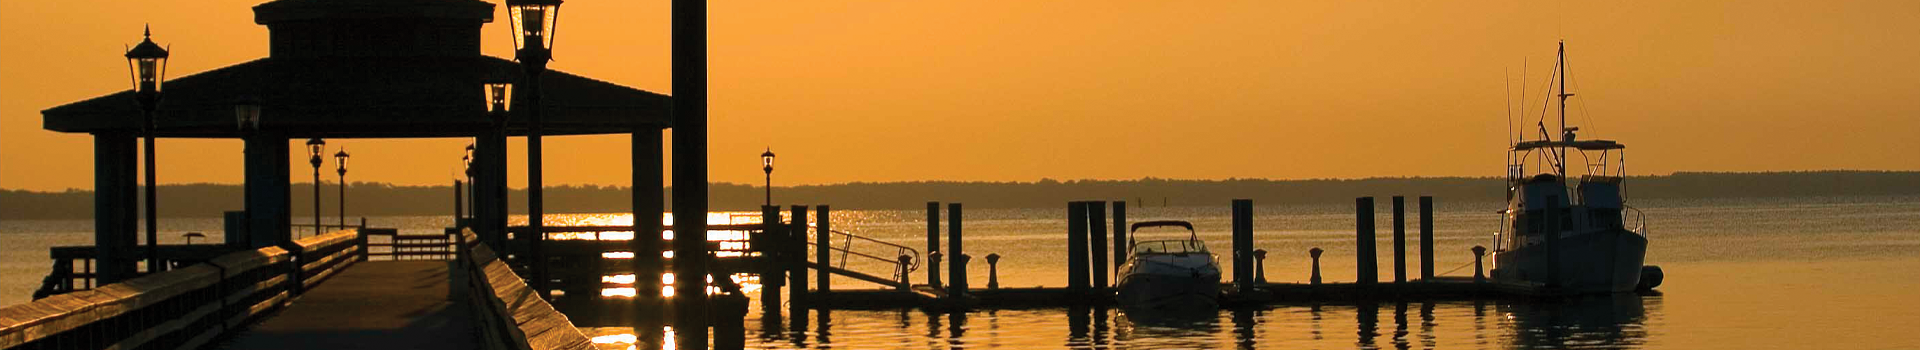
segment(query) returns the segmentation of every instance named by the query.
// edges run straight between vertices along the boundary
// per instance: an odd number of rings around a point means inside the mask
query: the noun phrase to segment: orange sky
[[[1588,131],[1583,138],[1614,138],[1629,144],[1630,173],[1836,169],[1920,170],[1920,86],[1919,1],[1569,1],[1435,2],[1399,1],[1133,1],[848,1],[718,1],[711,8],[711,170],[715,181],[760,183],[757,154],[768,145],[781,155],[775,182],[785,185],[860,181],[1184,178],[1292,178],[1410,176],[1500,176],[1506,77],[1518,83],[1526,59],[1534,110],[1558,39],[1568,40],[1576,91],[1570,122]],[[0,1],[0,188],[46,190],[92,187],[91,137],[42,131],[39,110],[128,88],[122,45],[138,42],[141,23],[152,23],[157,41],[173,46],[172,76],[178,77],[267,55],[266,28],[252,23],[252,0]],[[667,1],[573,0],[563,6],[555,68],[647,90],[670,94]],[[356,154],[350,180],[444,185],[454,176],[465,140],[331,140]],[[626,136],[548,138],[548,184],[629,184]],[[237,140],[161,140],[159,177],[163,183],[239,182],[241,147]],[[483,29],[486,54],[511,57],[503,13]],[[295,182],[312,176],[304,162],[295,161]],[[509,170],[519,188],[524,167]],[[525,160],[516,138],[512,159]]]

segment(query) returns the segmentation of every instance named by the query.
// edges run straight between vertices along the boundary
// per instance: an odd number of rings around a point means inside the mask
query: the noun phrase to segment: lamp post
[[[467,198],[468,218],[473,218],[475,214],[477,200],[474,196],[478,193],[477,189],[478,187],[474,180],[474,171],[473,166],[474,160],[475,144],[471,143],[465,147],[465,154],[462,159],[463,165],[463,174],[465,175],[467,183]],[[459,218],[455,218],[457,223]]]
[[[546,64],[550,59],[561,0],[506,0],[516,49],[516,59],[522,66],[527,76],[528,99],[534,105],[528,112],[528,194],[529,230],[532,234],[529,241],[533,260],[534,289],[544,298],[549,297],[546,268],[541,245],[545,238],[544,222],[542,165],[540,85],[539,75],[546,70]]]
[[[333,155],[336,158],[337,172],[339,176],[339,198],[338,202],[339,210],[338,212],[340,227],[345,228],[347,224],[345,213],[346,203],[345,191],[347,187],[347,183],[344,179],[347,172],[347,165],[350,155],[343,148]]]
[[[134,85],[134,95],[143,113],[144,157],[144,180],[146,184],[144,205],[146,209],[145,216],[148,272],[156,272],[165,270],[158,253],[157,230],[157,178],[155,174],[155,119],[154,112],[160,99],[167,61],[170,55],[169,50],[151,41],[150,26],[143,29],[143,41],[128,49],[124,55],[128,60]]]
[[[763,163],[763,171],[766,176],[766,194],[765,205],[771,206],[771,173],[773,169],[775,154],[770,151],[769,147],[761,156]]]
[[[506,185],[505,181],[506,141],[506,129],[510,110],[513,100],[513,83],[504,77],[496,77],[483,82],[484,102],[493,127],[489,134],[483,137],[478,144],[489,145],[485,148],[475,148],[475,162],[481,170],[477,179],[489,180],[482,191],[476,189],[475,203],[481,203],[479,197],[483,196],[487,198],[485,210],[475,209],[474,216],[482,218],[483,224],[479,225],[492,246],[504,248],[506,235]],[[481,216],[482,211],[487,213]]]
[[[316,236],[320,233],[321,228],[320,167],[323,161],[322,156],[324,154],[325,142],[320,138],[315,137],[309,139],[306,143],[309,152],[310,162],[314,169],[314,182],[313,186],[314,190],[314,225],[316,228]]]

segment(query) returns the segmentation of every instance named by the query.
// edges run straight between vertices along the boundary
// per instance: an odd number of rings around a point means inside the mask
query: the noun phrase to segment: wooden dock
[[[274,316],[220,344],[219,349],[342,349],[375,347],[401,349],[472,349],[480,347],[474,334],[473,316],[466,303],[454,301],[449,296],[448,261],[370,261],[342,272],[303,295]]]

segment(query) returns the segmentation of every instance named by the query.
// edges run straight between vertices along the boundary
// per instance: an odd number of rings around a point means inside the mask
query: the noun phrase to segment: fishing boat
[[[1648,243],[1644,214],[1628,204],[1625,188],[1624,144],[1609,140],[1580,140],[1575,133],[1580,129],[1566,125],[1566,100],[1575,95],[1566,91],[1567,71],[1564,41],[1560,46],[1555,72],[1560,113],[1558,135],[1547,132],[1543,110],[1537,139],[1529,140],[1524,136],[1512,141],[1507,158],[1507,207],[1499,212],[1503,222],[1494,239],[1492,276],[1496,281],[1532,287],[1544,294],[1587,294],[1624,292],[1652,289],[1661,278],[1657,267],[1643,266]],[[1585,166],[1577,179],[1570,179],[1567,166],[1577,157]]]
[[[1140,230],[1150,228],[1185,228],[1189,234],[1186,239],[1135,241],[1130,244],[1130,253],[1126,262],[1119,270],[1117,298],[1122,306],[1138,310],[1217,310],[1220,288],[1220,269],[1216,257],[1197,236],[1191,223],[1183,221],[1147,221],[1131,225],[1130,236],[1136,236]]]

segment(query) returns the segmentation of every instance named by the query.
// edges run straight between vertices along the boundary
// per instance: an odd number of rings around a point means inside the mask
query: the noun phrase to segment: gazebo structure
[[[518,104],[506,115],[490,114],[484,82],[525,82],[520,66],[511,60],[481,55],[481,25],[491,22],[495,5],[477,0],[277,0],[254,7],[255,21],[270,30],[270,56],[167,81],[156,111],[154,136],[165,138],[236,138],[245,140],[245,223],[242,235],[227,238],[231,247],[249,249],[291,243],[290,179],[289,140],[312,138],[477,138],[475,231],[498,248],[506,232],[507,137],[526,135],[528,105]],[[137,275],[136,222],[136,138],[143,136],[141,112],[129,90],[75,102],[43,111],[45,130],[92,134],[95,140],[95,234],[100,283],[111,283]],[[634,194],[636,218],[658,218],[662,211],[662,130],[672,125],[670,97],[559,71],[542,75],[540,110],[546,135],[631,134],[633,138]],[[637,229],[659,237],[658,220],[636,220]],[[256,120],[236,116],[238,110],[257,107]],[[515,89],[514,101],[526,99],[525,89]]]

